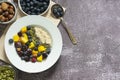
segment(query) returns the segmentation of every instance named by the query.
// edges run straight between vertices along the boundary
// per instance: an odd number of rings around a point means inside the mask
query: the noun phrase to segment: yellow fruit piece
[[[23,33],[23,37],[28,40],[28,37],[26,33]]]
[[[42,55],[38,57],[37,56],[37,61],[40,62],[43,60],[43,56]]]
[[[45,46],[41,45],[38,47],[38,51],[41,52],[45,51],[46,50]]]
[[[27,32],[27,27],[26,26],[22,28],[21,31],[23,33]]]
[[[22,37],[20,38],[22,43],[24,43],[24,44],[28,42],[28,39],[24,38],[26,37]]]
[[[32,54],[38,54],[38,51],[32,50]]]
[[[13,38],[14,42],[16,42],[20,40],[20,37],[18,35],[14,35]]]
[[[32,41],[29,46],[29,48],[34,48],[35,46],[35,45]]]
[[[31,54],[35,57],[37,57],[37,54]]]

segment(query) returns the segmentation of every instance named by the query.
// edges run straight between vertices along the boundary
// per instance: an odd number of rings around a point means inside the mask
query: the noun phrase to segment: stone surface
[[[48,70],[41,73],[35,74],[30,74],[19,71],[18,74],[18,80],[120,80],[120,31],[120,0],[53,0],[60,4],[66,7],[67,8],[66,13],[63,19],[67,22],[70,29],[75,36],[78,42],[78,44],[73,46],[66,32],[63,28],[62,25],[59,25],[59,28],[62,34],[63,40],[63,44],[64,42],[63,48],[60,59],[58,61],[53,67]]]

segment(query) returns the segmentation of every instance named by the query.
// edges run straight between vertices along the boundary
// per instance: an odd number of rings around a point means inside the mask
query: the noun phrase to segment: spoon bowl
[[[74,36],[71,32],[67,26],[65,21],[64,21],[63,17],[65,13],[64,10],[61,5],[57,4],[54,4],[51,9],[52,14],[51,15],[56,18],[61,20],[62,23],[64,28],[68,34],[69,37],[73,44],[76,45],[77,43],[77,41]]]

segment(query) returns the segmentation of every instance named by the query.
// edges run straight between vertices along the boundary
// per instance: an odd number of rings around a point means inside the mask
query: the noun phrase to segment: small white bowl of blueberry
[[[26,15],[45,15],[43,14],[47,13],[48,10],[50,5],[51,0],[18,0],[18,2],[19,8],[22,13]]]

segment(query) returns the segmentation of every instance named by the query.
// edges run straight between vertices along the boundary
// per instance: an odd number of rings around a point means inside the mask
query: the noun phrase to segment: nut
[[[0,21],[4,22],[5,20],[5,18],[2,14],[0,17]]]
[[[7,3],[3,2],[1,5],[3,10],[7,10],[9,5]]]
[[[13,18],[14,15],[10,14],[9,16],[8,14],[8,18],[9,20]]]
[[[9,14],[9,12],[7,11],[6,12],[5,10],[4,15],[6,18]]]
[[[0,14],[2,14],[3,10],[1,8],[0,10]]]
[[[8,8],[8,10],[10,14],[14,14],[14,10],[10,8],[9,10]]]

